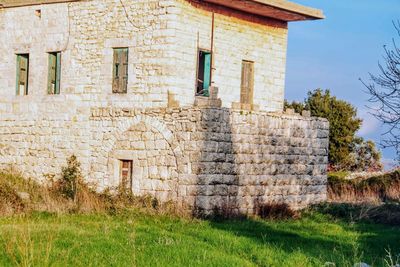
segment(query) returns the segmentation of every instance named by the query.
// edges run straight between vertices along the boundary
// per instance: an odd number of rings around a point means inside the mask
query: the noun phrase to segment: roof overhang
[[[321,10],[308,7],[284,0],[199,0],[201,1],[215,4],[244,12],[250,14],[266,17],[288,22],[293,21],[313,20],[326,18]],[[0,0],[0,8],[6,8],[33,5],[50,4],[55,3],[72,2],[83,1],[81,0]]]
[[[200,1],[211,3],[252,14],[265,17],[273,18],[279,20],[288,22],[295,21],[313,20],[326,18],[325,17],[322,10],[317,9],[308,7],[284,0],[202,0]]]
[[[50,4],[57,3],[72,2],[83,1],[81,0],[0,0],[0,8],[9,8],[16,7],[33,5]]]

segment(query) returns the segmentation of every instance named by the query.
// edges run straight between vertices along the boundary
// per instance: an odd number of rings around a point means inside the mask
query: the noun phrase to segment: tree
[[[305,110],[309,110],[312,116],[327,118],[330,124],[329,147],[329,163],[333,169],[358,170],[366,170],[379,168],[380,154],[376,149],[372,141],[366,141],[356,136],[356,132],[360,129],[362,123],[361,119],[357,117],[357,111],[355,107],[346,101],[338,99],[330,94],[330,90],[324,90],[318,89],[309,92],[307,97],[303,103],[295,102],[289,103],[285,100],[285,107],[294,109],[298,114]]]
[[[287,109],[292,109],[297,113],[301,114],[304,109],[305,111],[305,104],[302,102],[300,102],[294,101],[290,103],[286,100],[284,100],[284,108]]]
[[[383,165],[381,162],[381,154],[376,147],[375,143],[370,140],[366,141],[362,138],[357,138],[353,152],[350,155],[350,159],[348,169],[352,171],[380,171],[383,169]]]
[[[383,57],[384,61],[384,64],[378,63],[380,74],[376,75],[369,73],[371,82],[370,85],[362,81],[366,87],[370,97],[369,101],[378,107],[374,108],[371,108],[373,115],[385,125],[388,129],[382,134],[385,138],[381,143],[383,148],[392,147],[396,149],[399,164],[400,162],[400,49],[396,44],[394,37],[393,40],[393,46],[391,49],[384,45],[385,56]],[[399,38],[400,36],[400,21],[398,21],[393,23]]]

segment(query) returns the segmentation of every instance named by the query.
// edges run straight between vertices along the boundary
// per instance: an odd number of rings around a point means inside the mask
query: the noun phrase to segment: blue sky
[[[383,130],[379,122],[369,114],[367,107],[368,103],[368,96],[365,92],[365,88],[358,78],[368,81],[368,73],[378,73],[377,61],[381,61],[384,53],[383,45],[391,43],[394,36],[400,45],[400,38],[396,37],[396,32],[391,21],[400,19],[400,0],[293,0],[297,3],[321,9],[325,12],[326,19],[318,21],[294,22],[289,24],[289,34],[286,85],[286,100],[303,100],[306,96],[307,92],[317,88],[330,89],[333,95],[350,102],[358,108],[359,117],[364,119],[363,127],[359,132],[360,136],[379,142],[382,137]],[[394,158],[396,153],[391,149],[385,149],[382,154],[386,165]]]

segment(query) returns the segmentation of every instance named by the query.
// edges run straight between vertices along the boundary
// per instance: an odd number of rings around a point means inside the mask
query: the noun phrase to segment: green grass
[[[328,178],[335,179],[335,178],[338,179],[345,179],[345,177],[347,177],[350,173],[347,171],[337,171],[333,172],[329,172],[328,174]]]
[[[376,266],[386,266],[384,260],[389,249],[396,256],[400,251],[400,228],[366,223],[351,223],[333,218],[316,212],[305,214],[300,220],[266,221],[256,219],[215,221],[184,219],[167,216],[151,215],[133,211],[111,216],[105,214],[91,215],[53,215],[46,213],[0,218],[0,266],[20,265],[25,266],[322,266],[327,262],[333,262],[340,266],[352,266],[357,262],[363,261]]]

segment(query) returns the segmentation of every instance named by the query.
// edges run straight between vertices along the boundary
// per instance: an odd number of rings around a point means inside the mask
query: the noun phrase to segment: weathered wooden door
[[[120,183],[121,189],[132,191],[132,168],[133,162],[130,160],[122,160],[121,163],[121,175],[120,173],[121,179]]]
[[[118,49],[114,49],[113,68],[113,93],[127,93],[128,73],[128,48],[116,48]]]
[[[248,61],[242,61],[242,66],[241,87],[241,100],[240,100],[242,104],[247,104],[252,105],[253,103],[254,87],[254,62]]]

